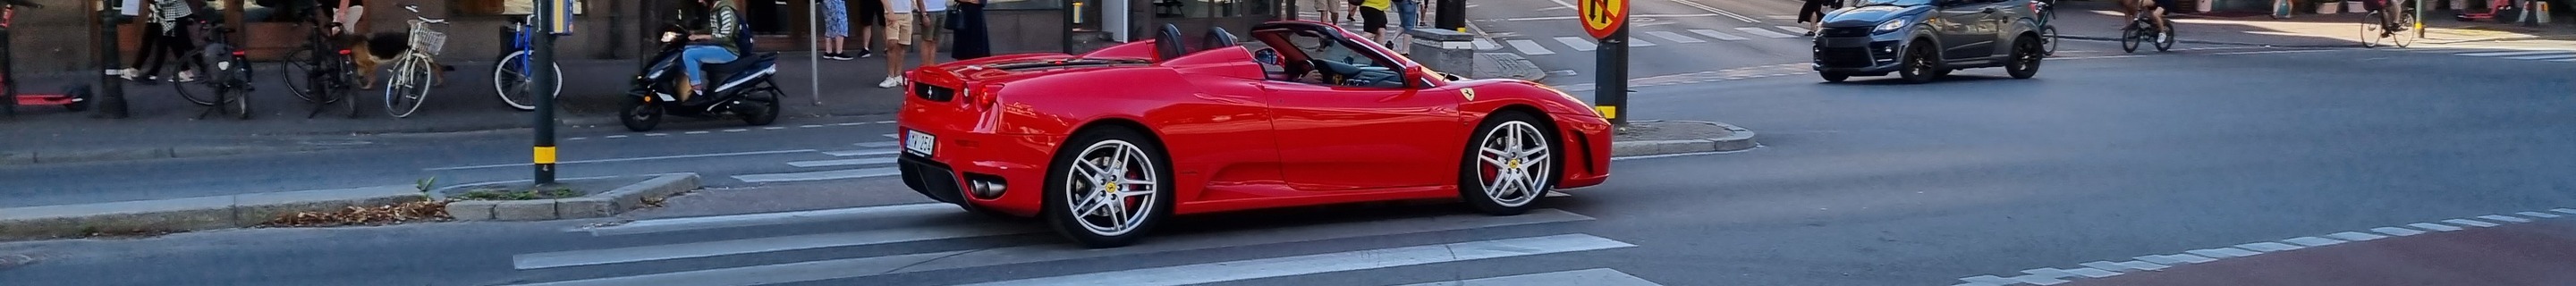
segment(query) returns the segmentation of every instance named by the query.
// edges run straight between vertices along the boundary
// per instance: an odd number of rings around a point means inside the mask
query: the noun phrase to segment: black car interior
[[[1389,66],[1372,54],[1351,46],[1347,39],[1316,26],[1295,24],[1266,24],[1256,27],[1253,36],[1266,47],[1256,49],[1255,56],[1270,73],[1270,80],[1286,81],[1326,85],[1378,88],[1406,88],[1401,71]]]

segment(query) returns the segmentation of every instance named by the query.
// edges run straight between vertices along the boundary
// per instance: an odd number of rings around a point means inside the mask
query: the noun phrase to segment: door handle
[[[1989,14],[1995,13],[1999,12],[1999,9],[1994,7],[1986,7],[1981,10],[1980,13]]]

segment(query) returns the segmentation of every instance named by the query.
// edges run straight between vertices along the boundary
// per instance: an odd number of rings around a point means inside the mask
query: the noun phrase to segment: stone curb
[[[69,150],[0,152],[0,166],[7,166],[93,162],[207,157],[250,154],[316,151],[336,149],[343,147],[306,146],[284,147],[258,146],[190,146],[188,147],[167,147]]]
[[[1613,142],[1613,157],[1625,157],[1714,152],[1728,152],[1752,149],[1760,145],[1754,141],[1756,133],[1738,126],[1719,122],[1678,120],[1651,120],[1647,121],[1635,121],[1631,123],[1652,122],[1664,122],[1695,123],[1716,125],[1731,131],[1731,135],[1719,138],[1668,140],[1622,141]]]
[[[580,197],[542,200],[489,201],[475,200],[450,202],[446,207],[449,215],[459,220],[474,221],[535,221],[608,217],[644,207],[646,198],[659,198],[700,188],[699,175],[692,173],[658,175],[654,178],[608,191]]]
[[[2198,40],[2197,40],[2183,39],[2176,42],[2183,43],[2217,45],[2252,46],[2286,48],[2335,48],[2360,47],[2360,44],[2287,44],[2253,43]],[[2060,34],[2059,38],[2079,40],[2117,42],[2120,38],[2109,36],[2096,36],[2068,35]],[[2142,43],[2141,50],[2151,50],[2152,47]]]
[[[256,226],[287,214],[310,211],[332,211],[354,206],[376,206],[428,200],[414,185],[389,185],[357,188],[266,193],[86,204],[0,208],[0,240],[65,238],[86,235],[85,231],[188,231]]]

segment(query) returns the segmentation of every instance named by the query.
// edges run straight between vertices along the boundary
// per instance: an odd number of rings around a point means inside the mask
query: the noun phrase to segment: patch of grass
[[[568,188],[558,188],[536,189],[524,191],[517,191],[506,189],[492,188],[471,190],[455,195],[454,198],[469,200],[532,200],[566,198],[582,196],[583,194]]]

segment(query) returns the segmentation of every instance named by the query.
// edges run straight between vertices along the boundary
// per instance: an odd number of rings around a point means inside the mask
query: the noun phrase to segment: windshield
[[[1863,0],[1861,6],[1889,5],[1898,6],[1908,6],[1929,5],[1933,3],[1932,0]]]

